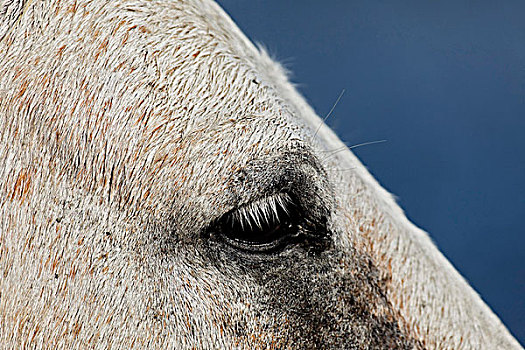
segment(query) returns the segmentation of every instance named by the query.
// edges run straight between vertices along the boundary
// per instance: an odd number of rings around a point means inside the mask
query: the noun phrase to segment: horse
[[[374,349],[521,349],[503,324],[431,242],[427,234],[409,222],[392,197],[376,181],[352,153],[322,121],[287,79],[286,71],[262,49],[252,44],[217,4],[210,0],[167,1],[163,0],[5,0],[0,3],[0,194],[0,344],[6,348],[229,348],[292,349],[315,348]]]

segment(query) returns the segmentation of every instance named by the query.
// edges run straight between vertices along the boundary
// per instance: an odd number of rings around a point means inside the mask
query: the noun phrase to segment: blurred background
[[[446,0],[436,1],[363,1],[219,0],[221,5],[252,40],[264,44],[272,55],[293,72],[292,79],[320,116],[326,115],[343,89],[345,93],[327,122],[347,145],[386,139],[386,143],[358,147],[354,151],[380,183],[394,194],[410,219],[428,232],[439,248],[499,316],[521,343],[525,343],[525,2],[521,0],[489,1]]]

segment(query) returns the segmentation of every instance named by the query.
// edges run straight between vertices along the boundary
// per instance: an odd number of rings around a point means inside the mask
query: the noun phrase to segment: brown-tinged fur
[[[401,348],[520,348],[507,330],[429,241],[427,236],[409,223],[388,194],[382,190],[348,150],[328,157],[327,152],[341,147],[340,141],[325,127],[318,129],[320,120],[287,81],[281,68],[253,46],[214,2],[206,0],[176,1],[32,1],[0,1],[0,186],[0,346],[7,348],[298,348],[382,349]],[[275,251],[260,253],[243,250],[225,240],[216,223],[224,214],[283,193],[293,199],[293,205],[312,232]]]

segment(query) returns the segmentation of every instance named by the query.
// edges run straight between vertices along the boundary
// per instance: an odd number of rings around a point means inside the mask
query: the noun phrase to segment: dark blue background
[[[464,0],[426,1],[359,1],[223,0],[219,2],[252,40],[263,43],[275,57],[294,72],[292,79],[320,115],[327,113],[343,88],[347,91],[328,122],[348,145],[387,138],[387,143],[357,148],[355,152],[383,186],[395,194],[410,219],[429,233],[438,246],[481,295],[520,341],[525,342],[525,69],[525,1],[468,1]]]

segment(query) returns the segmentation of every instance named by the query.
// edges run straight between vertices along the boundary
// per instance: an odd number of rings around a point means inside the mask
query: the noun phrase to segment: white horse
[[[389,194],[381,188],[349,150],[334,136],[287,80],[282,68],[251,44],[217,5],[209,0],[169,1],[103,0],[5,0],[0,2],[0,193],[0,344],[5,348],[345,348],[520,349],[519,344],[422,231],[409,222]]]

